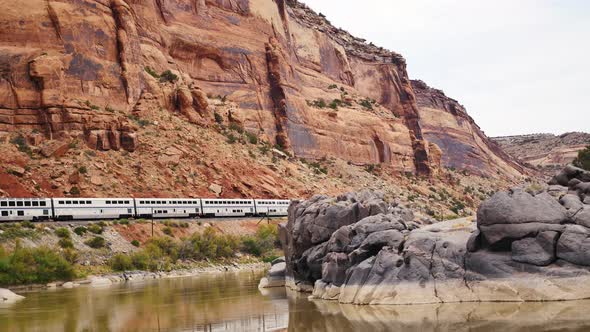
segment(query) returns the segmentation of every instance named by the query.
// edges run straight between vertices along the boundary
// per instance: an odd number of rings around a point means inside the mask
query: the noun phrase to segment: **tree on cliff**
[[[574,165],[581,168],[586,170],[590,170],[590,145],[583,150],[580,150],[577,157],[573,162]]]

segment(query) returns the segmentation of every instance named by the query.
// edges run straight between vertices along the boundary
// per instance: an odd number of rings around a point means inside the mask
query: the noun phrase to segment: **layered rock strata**
[[[441,149],[429,140],[423,128],[437,126],[436,122],[422,117],[403,57],[396,53],[374,46],[331,25],[328,20],[297,1],[274,0],[206,1],[180,0],[83,0],[33,0],[15,1],[0,0],[0,10],[3,26],[0,36],[0,131],[9,134],[18,131],[30,135],[38,131],[45,140],[83,138],[92,149],[136,151],[142,139],[135,134],[138,122],[155,112],[168,112],[185,117],[189,122],[207,126],[214,123],[213,113],[207,103],[207,96],[235,102],[238,107],[225,114],[247,130],[299,157],[314,159],[329,157],[339,158],[357,164],[385,164],[400,172],[412,172],[427,176],[436,172]],[[472,165],[480,165],[478,159],[504,160],[504,156],[493,150],[486,150],[470,158]],[[462,151],[446,156],[443,148],[443,160],[451,165],[472,152]],[[496,169],[496,164],[484,162],[485,168]],[[506,174],[520,173],[516,167]]]
[[[281,237],[286,257],[286,286],[302,291],[311,291],[313,298],[357,304],[414,304],[460,302],[568,300],[590,298],[590,257],[586,243],[590,235],[590,207],[587,200],[590,195],[590,172],[569,166],[555,178],[547,189],[535,192],[518,189],[497,193],[482,204],[478,211],[477,224],[464,219],[420,227],[409,210],[385,202],[377,193],[346,194],[336,198],[319,197],[290,206],[289,220],[281,229]]]

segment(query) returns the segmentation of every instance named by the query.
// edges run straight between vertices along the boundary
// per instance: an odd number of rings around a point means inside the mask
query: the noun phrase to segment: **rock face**
[[[497,164],[488,161],[505,159],[499,152],[486,146],[485,136],[477,135],[483,142],[458,142],[465,137],[455,136],[454,146],[474,146],[473,151],[448,152],[454,148],[430,145],[424,128],[428,127],[431,133],[438,124],[419,109],[403,56],[367,43],[333,26],[324,18],[297,1],[275,0],[206,1],[98,0],[17,1],[0,0],[0,14],[4,23],[0,36],[0,132],[39,131],[45,140],[83,138],[92,149],[137,151],[140,142],[135,121],[150,112],[175,112],[192,123],[206,125],[213,123],[207,94],[235,102],[239,107],[231,113],[248,131],[264,133],[265,139],[303,158],[337,157],[357,164],[387,164],[400,171],[429,175],[436,169],[442,148],[442,161],[449,165],[459,164],[466,155],[479,154],[464,165],[474,169],[482,165],[495,169]],[[500,168],[514,173],[521,172],[517,165],[502,161]],[[463,122],[464,114],[448,114],[452,121]]]
[[[551,176],[558,171],[571,162],[577,157],[578,151],[583,149],[590,144],[590,133],[573,132],[560,135],[546,134],[537,134],[516,136],[496,137],[490,138],[500,145],[503,150],[513,157],[518,159],[525,163],[538,168],[546,175]]]
[[[407,304],[484,301],[536,301],[581,299],[590,297],[590,246],[590,229],[585,226],[590,205],[581,203],[590,192],[586,184],[590,183],[590,173],[574,167],[568,167],[551,182],[573,184],[561,196],[570,195],[564,201],[544,191],[533,194],[518,189],[496,194],[479,207],[476,224],[464,219],[444,222],[418,228],[410,211],[385,202],[380,195],[371,193],[349,194],[337,198],[315,197],[308,201],[291,204],[288,223],[281,227],[281,238],[286,256],[286,285],[296,290],[311,291],[314,298],[357,304]],[[577,199],[581,204],[571,203]]]
[[[467,113],[466,109],[457,101],[446,96],[443,91],[428,86],[425,82],[418,80],[412,80],[412,86],[415,94],[422,131],[425,137],[430,143],[435,144],[442,150],[442,157],[441,164],[446,167],[451,167],[457,169],[467,170],[472,174],[496,176],[498,170],[506,174],[517,175],[525,170],[514,157],[505,153],[500,146],[486,136],[475,122]]]

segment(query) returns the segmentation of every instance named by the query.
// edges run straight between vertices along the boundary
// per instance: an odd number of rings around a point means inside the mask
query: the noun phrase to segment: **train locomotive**
[[[0,222],[7,221],[35,221],[52,220],[56,221],[117,219],[128,218],[187,218],[210,217],[242,217],[257,216],[261,217],[286,216],[290,200],[262,199],[185,198],[70,198],[0,198]]]

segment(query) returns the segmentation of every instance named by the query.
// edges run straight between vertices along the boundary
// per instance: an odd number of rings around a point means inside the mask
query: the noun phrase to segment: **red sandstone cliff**
[[[176,115],[195,125],[210,129],[214,124],[214,112],[221,112],[221,117],[300,157],[309,159],[334,158],[361,165],[381,164],[395,171],[431,175],[438,169],[440,158],[446,165],[494,174],[498,171],[517,176],[521,169],[491,144],[461,108],[459,113],[429,102],[422,91],[416,94],[408,77],[405,61],[399,54],[376,47],[332,26],[328,21],[296,1],[268,0],[25,0],[18,1],[0,0],[0,130],[8,137],[19,131],[34,145],[44,147],[54,140],[83,140],[89,148],[105,151],[121,149],[135,153],[135,160],[143,160],[155,145],[150,139],[138,135],[143,124],[137,120]],[[220,109],[210,105],[215,96],[233,106]],[[196,143],[178,142],[179,149],[189,148]],[[444,134],[447,128],[457,128],[455,134]],[[450,121],[453,125],[440,123],[441,116]]]
[[[446,167],[469,171],[475,174],[496,176],[500,174],[506,176],[522,174],[527,170],[513,157],[507,154],[493,141],[488,138],[474,121],[467,113],[464,107],[455,100],[446,96],[443,91],[432,88],[422,81],[413,80],[412,84],[416,97],[422,129],[428,142],[436,144],[442,151],[442,164]]]

